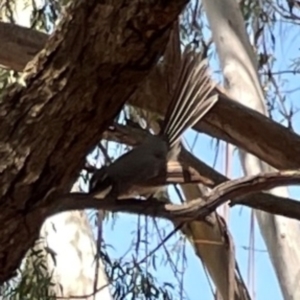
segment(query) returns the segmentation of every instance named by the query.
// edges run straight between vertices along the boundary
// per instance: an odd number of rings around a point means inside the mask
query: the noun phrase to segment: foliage
[[[52,278],[51,274],[48,274],[47,265],[45,258],[45,254],[43,250],[35,250],[34,248],[30,250],[25,259],[24,266],[18,270],[18,274],[16,278],[5,284],[1,289],[1,295],[3,300],[9,299],[12,300],[37,300],[41,299],[48,300],[52,300],[56,299],[54,292],[50,289],[55,285],[52,282]]]

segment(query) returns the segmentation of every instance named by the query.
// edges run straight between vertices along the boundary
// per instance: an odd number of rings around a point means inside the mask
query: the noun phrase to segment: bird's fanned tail
[[[202,59],[200,54],[198,54],[192,51],[186,50],[183,54],[182,62],[180,67],[179,74],[170,104],[169,104],[162,128],[161,134],[167,137],[170,147],[173,147],[178,141],[185,130],[195,125],[200,119],[204,117],[217,101],[217,95],[211,96],[210,94],[215,85],[209,77],[207,61]]]

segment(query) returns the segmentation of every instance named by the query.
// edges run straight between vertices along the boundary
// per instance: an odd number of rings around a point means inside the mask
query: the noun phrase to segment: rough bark
[[[41,251],[45,256],[45,262],[48,268],[43,272],[47,272],[48,276],[52,275],[51,280],[53,284],[48,288],[58,296],[67,297],[71,295],[75,297],[79,297],[85,295],[94,295],[83,299],[104,300],[112,300],[109,289],[109,283],[104,270],[101,258],[99,258],[99,265],[95,264],[95,252],[96,247],[91,225],[87,220],[87,214],[83,211],[68,211],[47,218],[43,225],[40,235],[39,243],[34,245],[34,251]],[[40,43],[44,46],[48,38],[48,35],[25,28],[9,23],[4,23],[0,30],[0,35],[7,37],[10,31],[11,36],[7,39],[3,38],[0,48],[0,56],[1,56],[17,67],[13,59],[16,55],[21,60],[23,65],[21,71],[32,57],[33,54],[37,54],[37,47]],[[33,8],[30,0],[16,0],[12,1],[15,6],[13,13],[16,24],[30,27],[31,23],[31,16]],[[78,181],[73,187],[73,191],[79,191]],[[27,257],[29,264],[34,261],[35,257]],[[4,11],[1,11],[3,19],[6,20]],[[20,43],[24,47],[17,47]],[[47,250],[51,249],[51,256]]]
[[[1,99],[0,106],[1,115],[0,124],[0,168],[1,224],[3,224],[0,236],[0,283],[8,279],[13,273],[26,251],[33,244],[47,211],[39,208],[50,193],[69,191],[83,164],[86,155],[98,141],[101,133],[120,110],[122,106],[156,63],[166,44],[170,26],[185,5],[185,0],[177,1],[97,1],[74,1],[67,11],[63,20],[47,42],[44,48],[27,67],[26,89],[20,86],[11,88]]]
[[[229,93],[232,97],[244,105],[249,107],[264,115],[268,115],[257,71],[257,63],[246,32],[241,12],[235,0],[203,0],[204,7],[206,12],[213,35],[221,65]],[[280,216],[276,216],[259,211],[254,211],[278,279],[285,300],[293,300],[300,299],[300,287],[299,283],[300,265],[300,252],[299,254],[300,242],[299,238],[300,231],[299,224],[293,220],[288,219]],[[240,148],[239,152],[242,165],[245,174],[249,176],[264,172],[269,172],[274,169],[256,157]],[[287,197],[289,192],[286,187],[269,190],[271,194]],[[282,144],[288,152],[289,151],[280,136],[268,136],[268,143],[277,144]],[[297,158],[293,157],[295,160],[294,169],[297,164]],[[279,167],[280,163],[275,162],[274,166]],[[259,143],[254,135],[255,143]],[[265,161],[270,162],[266,158]]]

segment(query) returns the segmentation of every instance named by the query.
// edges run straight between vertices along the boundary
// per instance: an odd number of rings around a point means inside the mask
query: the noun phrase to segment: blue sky
[[[255,223],[255,295],[257,300],[263,300],[268,299],[279,300],[283,299],[264,243],[257,226]],[[186,251],[187,264],[184,270],[184,296],[192,300],[205,299],[209,300],[213,298],[210,285],[199,258],[195,254],[191,246],[186,242],[185,251],[182,246],[180,251],[176,250],[177,254],[173,254],[175,263],[180,270],[182,265],[182,261],[177,262],[176,258],[178,254],[178,252]],[[244,279],[247,283],[248,262],[249,256],[250,210],[244,207],[235,207],[230,210],[230,218],[229,227],[234,239],[236,251],[236,257],[240,267]],[[113,245],[114,249],[108,250],[112,257],[118,258],[123,255],[129,248],[136,235],[138,217],[123,214],[119,214],[114,225],[110,222],[106,222],[104,237],[106,243]],[[299,52],[300,38],[297,33],[300,28],[295,28],[291,25],[277,23],[275,31],[276,42],[275,49],[276,60],[273,71],[288,70],[293,58],[299,57]],[[212,166],[215,158],[215,141],[204,135],[199,135],[194,153],[203,160]],[[291,102],[298,108],[299,86],[299,75],[284,74],[280,79],[284,82],[280,89],[283,91],[294,91],[288,95],[287,104],[288,108]],[[166,258],[165,251],[161,248],[156,254],[158,258],[157,270],[154,274],[159,282],[171,282],[178,286],[178,281],[173,274],[170,265],[158,262]],[[160,240],[156,231],[153,227],[151,220],[149,220],[149,225],[148,252],[156,247]],[[234,178],[242,175],[239,162],[235,154],[232,170]],[[167,234],[171,231],[172,226],[169,222],[158,220],[159,228]],[[224,172],[224,155],[220,155],[215,166],[218,171]],[[293,125],[296,132],[300,131],[299,113],[293,119]],[[290,189],[290,196],[296,199],[299,199],[299,189],[294,187]],[[195,136],[195,132],[189,131],[185,136],[188,143],[192,144]],[[168,242],[166,246],[170,251],[178,239],[178,235]],[[213,58],[210,63],[213,70],[219,70],[217,59]],[[175,193],[171,191],[170,195],[172,200],[176,201],[177,197]],[[146,251],[140,250],[140,259],[146,255]],[[275,117],[277,121],[281,121],[282,117],[277,113]],[[126,258],[130,261],[132,253],[131,251]],[[141,249],[146,248],[141,245]],[[224,149],[224,143],[221,148]],[[284,43],[280,42],[284,39]]]

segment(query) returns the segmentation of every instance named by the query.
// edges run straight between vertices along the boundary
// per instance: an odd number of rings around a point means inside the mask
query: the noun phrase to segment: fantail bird
[[[185,50],[182,56],[180,68],[174,90],[159,134],[157,135],[150,135],[138,146],[120,157],[108,166],[105,166],[95,172],[90,181],[90,190],[89,194],[97,198],[102,198],[108,196],[116,199],[121,196],[126,194],[132,187],[142,185],[150,179],[156,177],[163,168],[165,168],[168,161],[176,159],[180,150],[180,138],[184,131],[193,126],[202,118],[204,117],[217,101],[217,95],[211,96],[211,92],[215,85],[210,78],[208,71],[207,61],[201,59],[201,55],[189,50]]]

